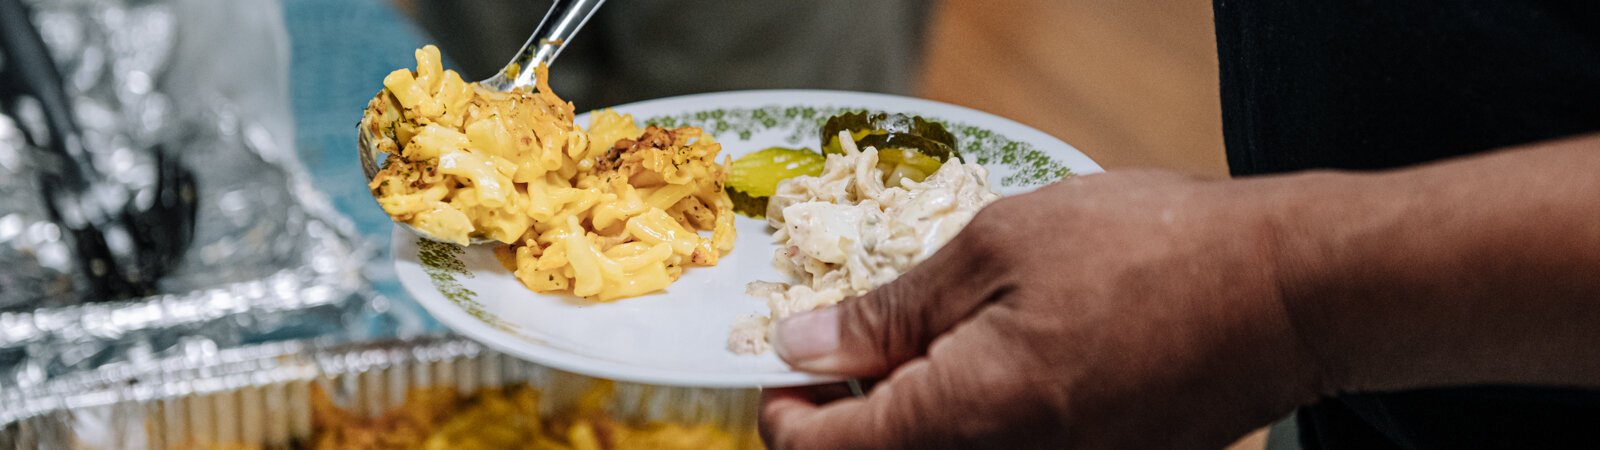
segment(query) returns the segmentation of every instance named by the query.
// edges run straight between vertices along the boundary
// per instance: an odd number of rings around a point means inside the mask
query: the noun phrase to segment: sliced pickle
[[[886,185],[891,187],[902,186],[901,179],[908,179],[912,181],[921,182],[928,176],[940,169],[944,163],[932,157],[914,150],[899,148],[891,148],[878,151],[879,159],[877,167],[883,174],[883,179]]]
[[[931,174],[939,169],[945,162],[917,151],[909,149],[892,147],[885,150],[879,150],[879,163],[880,167],[887,165],[892,168],[898,166],[908,166],[927,174]]]
[[[745,155],[732,162],[726,186],[736,212],[751,217],[763,217],[766,210],[767,199],[775,193],[778,184],[783,180],[799,176],[815,176],[821,174],[826,158],[813,150],[773,147]]]
[[[754,197],[750,195],[729,187],[724,190],[726,190],[733,205],[733,210],[737,213],[748,217],[757,218],[764,218],[766,210],[768,205],[769,197]]]
[[[855,112],[842,114],[829,119],[822,129],[823,153],[843,153],[838,141],[840,131],[849,130],[860,148],[870,146],[881,150],[891,148],[912,149],[943,162],[959,155],[956,149],[955,137],[939,123],[915,115]]]

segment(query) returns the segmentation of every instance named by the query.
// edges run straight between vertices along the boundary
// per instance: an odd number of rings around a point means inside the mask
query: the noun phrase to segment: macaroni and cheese
[[[430,45],[416,51],[417,70],[398,69],[384,79],[385,91],[370,102],[359,127],[378,149],[389,155],[369,186],[383,209],[394,218],[436,238],[467,246],[474,237],[498,242],[497,254],[528,288],[541,292],[569,291],[578,296],[604,301],[645,294],[668,287],[690,265],[712,265],[734,245],[733,206],[723,188],[726,168],[715,160],[722,146],[697,128],[640,130],[631,117],[607,110],[594,113],[588,131],[574,124],[574,106],[552,93],[546,67],[537,68],[536,88],[498,92],[462,80],[456,72],[442,69],[438,49]]]

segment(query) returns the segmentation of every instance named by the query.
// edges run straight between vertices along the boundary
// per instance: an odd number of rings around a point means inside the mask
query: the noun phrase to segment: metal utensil
[[[503,92],[522,87],[532,88],[535,83],[535,68],[542,64],[551,64],[605,0],[556,0],[539,25],[515,57],[494,76],[478,82],[481,86]],[[361,163],[366,179],[370,182],[380,169],[378,160],[382,152],[376,148],[373,136],[364,128],[359,131],[358,148]],[[442,242],[450,242],[429,235],[407,224],[396,222],[402,227],[424,238]],[[472,244],[486,243],[490,241],[474,235],[471,239]],[[386,95],[381,90],[377,96]]]
[[[88,147],[60,75],[26,7],[18,0],[0,0],[0,98],[10,113],[17,117],[24,104],[36,105],[43,117],[46,133],[29,133],[29,140],[37,150],[33,156],[39,172],[39,183],[52,219],[72,237],[80,270],[91,280],[94,297],[111,300],[155,294],[155,281],[173,267],[186,251],[193,236],[197,199],[194,175],[161,148],[142,150],[152,152],[153,177],[133,181],[111,175],[109,156]]]

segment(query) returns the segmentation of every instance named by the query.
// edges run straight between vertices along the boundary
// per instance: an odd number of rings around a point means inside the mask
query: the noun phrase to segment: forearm
[[[1600,135],[1501,151],[1490,155],[1381,174],[1311,174],[1256,181],[1273,193],[1285,307],[1299,337],[1318,361],[1324,392],[1403,389],[1416,387],[1506,383],[1600,387]]]

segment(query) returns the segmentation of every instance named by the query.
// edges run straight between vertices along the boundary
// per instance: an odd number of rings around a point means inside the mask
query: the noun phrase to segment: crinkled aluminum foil
[[[112,364],[95,371],[65,376],[25,393],[0,390],[0,401],[8,407],[0,413],[0,448],[202,448],[213,445],[280,447],[310,436],[310,385],[318,384],[341,406],[373,417],[400,406],[410,388],[451,386],[466,394],[480,388],[526,383],[542,391],[540,409],[559,412],[596,380],[539,366],[490,351],[471,341],[439,338],[338,345],[293,341],[220,350],[207,345],[185,345],[183,354],[165,359]],[[617,383],[609,409],[613,417],[630,422],[710,423],[745,439],[744,447],[760,447],[753,438],[760,391],[752,389],[710,389],[663,387]]]
[[[287,108],[284,30],[276,18],[277,2],[215,2],[208,0],[35,0],[35,20],[65,79],[87,142],[118,171],[111,176],[133,179],[152,171],[151,161],[135,150],[165,145],[196,173],[200,200],[194,241],[180,264],[159,283],[164,294],[138,299],[91,298],[71,259],[70,241],[48,217],[28,166],[30,153],[21,131],[42,126],[26,109],[13,118],[0,115],[0,266],[0,382],[0,386],[35,386],[56,375],[116,362],[149,359],[172,351],[195,335],[219,347],[339,332],[359,302],[353,296],[363,285],[358,268],[370,252],[355,245],[351,228],[313,188],[293,155]]]

